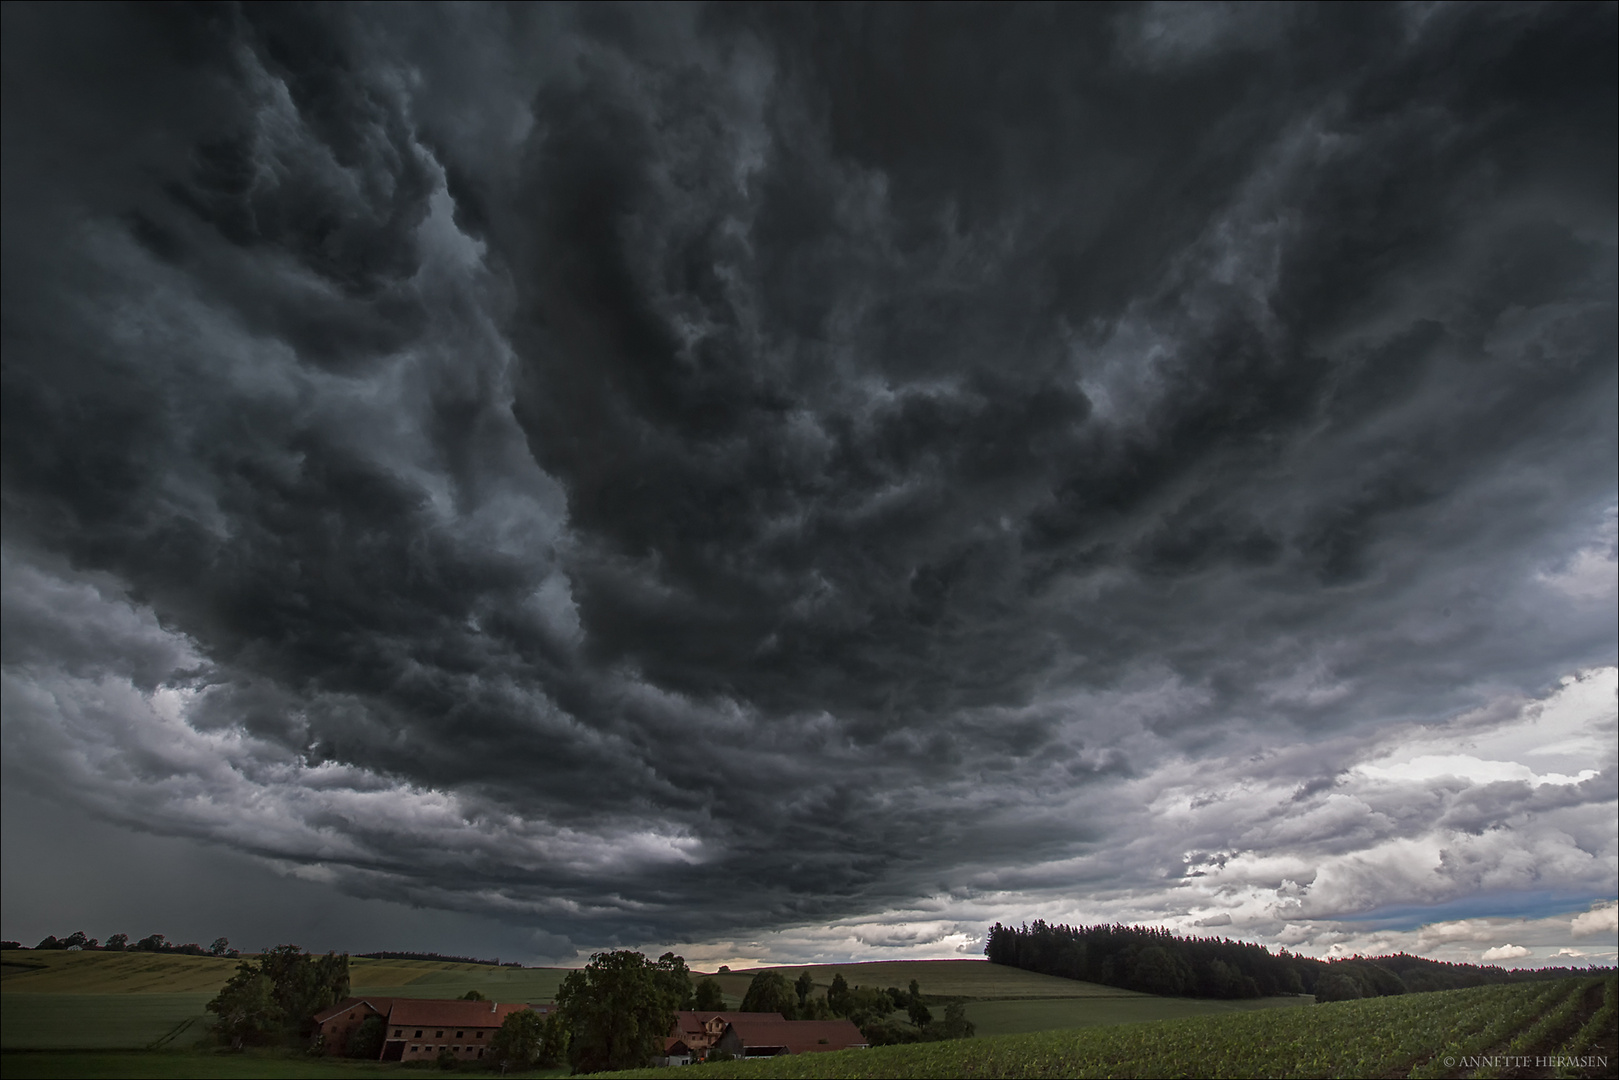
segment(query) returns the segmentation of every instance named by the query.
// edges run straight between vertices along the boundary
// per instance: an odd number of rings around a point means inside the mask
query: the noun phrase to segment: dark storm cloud
[[[1615,658],[1611,608],[1547,586],[1597,536],[1614,497],[1614,13],[1612,7],[758,7],[53,9],[6,10],[4,466],[8,723],[42,775],[69,770],[96,812],[327,869],[350,892],[533,920],[582,940],[647,940],[832,919],[934,895],[1062,883],[1062,862],[1116,844],[1112,889],[1180,870],[1184,851],[1131,821],[1070,811],[1178,755],[1216,755],[1442,717]],[[1343,824],[1333,851],[1414,834],[1440,817],[1472,835],[1519,814],[1590,803],[1578,788],[1477,789]],[[118,675],[153,732],[146,786],[85,767],[73,741],[129,747],[66,687]],[[163,776],[203,776],[215,802],[254,793],[255,815],[199,818],[161,794]],[[1306,751],[1269,775],[1313,808],[1339,765]],[[160,751],[191,739],[214,773]]]

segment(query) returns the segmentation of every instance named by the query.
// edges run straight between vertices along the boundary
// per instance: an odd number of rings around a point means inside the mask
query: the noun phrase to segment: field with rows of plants
[[[1309,1008],[1250,1011],[1164,1021],[704,1065],[699,1075],[686,1070],[643,1070],[614,1074],[623,1077],[884,1077],[903,1078],[1234,1077],[1485,1077],[1505,1073],[1476,1060],[1486,1055],[1515,1053],[1556,1054],[1571,1058],[1604,1054],[1607,1063],[1595,1069],[1569,1069],[1565,1076],[1612,1076],[1616,984],[1611,977],[1486,987],[1327,1004]]]

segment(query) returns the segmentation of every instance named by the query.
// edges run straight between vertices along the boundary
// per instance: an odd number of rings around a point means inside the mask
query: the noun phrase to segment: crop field
[[[0,992],[35,994],[101,994],[205,992],[212,997],[234,973],[238,961],[219,958],[142,952],[83,952],[16,950],[5,953],[4,975],[0,977]]]
[[[1607,1064],[1599,1069],[1570,1069],[1568,1075],[1612,1075],[1615,984],[1612,978],[1506,985],[1335,1003],[1306,1008],[1278,1008],[1142,1023],[703,1065],[702,1077],[1064,1078],[1069,1077],[1448,1077],[1497,1075],[1477,1057],[1512,1052],[1559,1054],[1573,1059],[1607,1047]],[[695,1076],[683,1070],[640,1070],[612,1075],[630,1077]]]

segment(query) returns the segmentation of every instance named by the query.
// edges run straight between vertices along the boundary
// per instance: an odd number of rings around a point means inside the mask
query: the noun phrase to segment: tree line
[[[1325,961],[1226,938],[1183,937],[1165,929],[1122,925],[1069,926],[1038,921],[1013,928],[997,923],[987,932],[984,953],[992,962],[1046,974],[1167,996],[1232,999],[1307,993],[1322,1001],[1355,999],[1537,979],[1554,979],[1589,973],[1587,969],[1545,968],[1531,971],[1435,961],[1406,954]]]
[[[218,937],[207,947],[194,943],[181,944],[168,941],[165,935],[155,933],[134,942],[130,942],[129,935],[121,933],[112,934],[104,943],[80,930],[60,939],[51,934],[34,946],[34,950],[69,950],[120,952],[134,951],[234,958],[240,957],[239,951],[231,948],[228,938]],[[25,948],[18,941],[0,942],[0,949],[18,949]]]

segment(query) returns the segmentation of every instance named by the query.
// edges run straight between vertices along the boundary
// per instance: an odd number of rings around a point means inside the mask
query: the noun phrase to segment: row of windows
[[[412,1038],[422,1038],[424,1034],[424,1029],[416,1029]],[[396,1028],[392,1034],[397,1038],[402,1037],[403,1028]],[[474,1031],[474,1037],[478,1039],[484,1039],[485,1031]],[[465,1037],[464,1029],[455,1031],[455,1038],[460,1039]],[[437,1030],[433,1038],[443,1038],[445,1034],[445,1030]]]
[[[460,1054],[464,1051],[471,1054],[476,1048],[476,1055],[480,1059],[483,1055],[483,1048],[477,1048],[469,1045],[464,1048],[459,1045],[443,1047],[450,1050],[453,1054]],[[434,1054],[440,1047],[430,1044],[423,1046],[412,1044],[407,1051],[411,1054],[425,1053]]]

